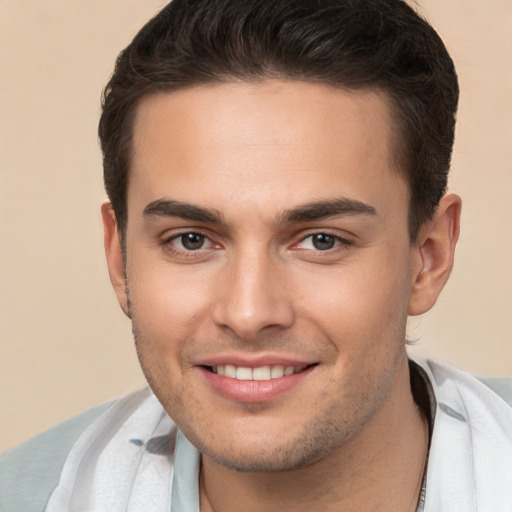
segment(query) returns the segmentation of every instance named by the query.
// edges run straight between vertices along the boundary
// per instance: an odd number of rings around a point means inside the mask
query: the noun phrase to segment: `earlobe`
[[[129,317],[131,317],[127,292],[125,265],[119,233],[115,214],[109,201],[101,205],[101,210],[104,232],[104,244],[109,273],[110,279],[122,310]]]
[[[454,194],[447,194],[441,200],[437,208],[434,218],[423,226],[419,233],[415,248],[415,260],[413,264],[413,269],[408,313],[413,316],[422,314],[432,308],[448,279],[453,266],[455,248],[459,236],[461,203],[460,197]]]

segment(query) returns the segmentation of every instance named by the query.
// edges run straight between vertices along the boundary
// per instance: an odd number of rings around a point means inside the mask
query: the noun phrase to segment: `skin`
[[[151,387],[177,425],[202,453],[201,510],[362,510],[415,510],[426,454],[427,426],[411,395],[405,343],[406,316],[424,313],[432,306],[450,274],[459,225],[460,199],[451,193],[442,199],[435,218],[423,227],[415,244],[411,245],[407,228],[408,188],[400,173],[393,169],[391,120],[385,96],[373,91],[348,92],[321,85],[296,82],[268,81],[257,83],[238,82],[193,88],[145,97],[138,107],[134,129],[134,158],[128,188],[128,218],[125,268],[114,215],[108,203],[103,206],[106,251],[111,278],[122,308],[132,319],[139,359]],[[307,371],[288,389],[268,396],[259,388],[239,399],[221,394],[208,379],[206,365],[230,360],[254,366],[277,359],[309,364]],[[186,233],[196,233],[197,248],[190,251],[183,244]],[[313,243],[318,235],[329,234],[332,248]]]

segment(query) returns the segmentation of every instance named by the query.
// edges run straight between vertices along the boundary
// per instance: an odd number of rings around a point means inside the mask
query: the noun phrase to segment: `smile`
[[[263,364],[259,362],[260,366],[251,366],[242,364],[238,365],[233,362],[220,364],[217,361],[197,366],[209,387],[216,393],[232,401],[246,403],[269,402],[299,386],[317,367],[318,363],[309,364],[302,362],[293,364],[289,361],[280,361],[281,364]]]
[[[245,381],[249,380],[260,381],[265,381],[280,378],[302,372],[308,365],[296,366],[270,365],[266,365],[254,368],[227,364],[225,365],[218,365],[211,367],[211,371],[216,374],[233,379]]]

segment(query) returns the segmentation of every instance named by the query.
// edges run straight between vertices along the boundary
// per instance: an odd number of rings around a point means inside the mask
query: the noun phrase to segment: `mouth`
[[[231,357],[224,355],[208,361],[203,361],[196,366],[210,389],[221,396],[231,401],[242,403],[257,403],[270,402],[282,396],[291,394],[294,389],[303,389],[301,383],[308,379],[315,371],[320,362],[298,361],[284,357],[263,355],[258,357],[244,358],[236,354]]]
[[[239,366],[232,364],[221,364],[223,365],[207,366],[205,368],[214,374],[241,381],[265,381],[272,380],[300,373],[310,367],[315,366],[316,365],[283,366],[285,365],[265,365],[253,368],[249,367]]]

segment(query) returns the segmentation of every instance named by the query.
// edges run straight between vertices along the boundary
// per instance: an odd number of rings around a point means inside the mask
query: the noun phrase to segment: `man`
[[[458,91],[454,66],[437,34],[401,0],[174,0],[143,28],[119,58],[105,93],[100,129],[108,203],[102,206],[106,252],[111,280],[124,313],[131,319],[138,355],[150,388],[89,412],[5,455],[0,473],[0,506],[7,510],[83,511],[87,510],[258,511],[286,510],[357,511],[511,511],[512,412],[504,400],[473,378],[438,362],[410,362],[406,352],[406,319],[431,309],[449,276],[459,230],[460,198],[446,192]]]

